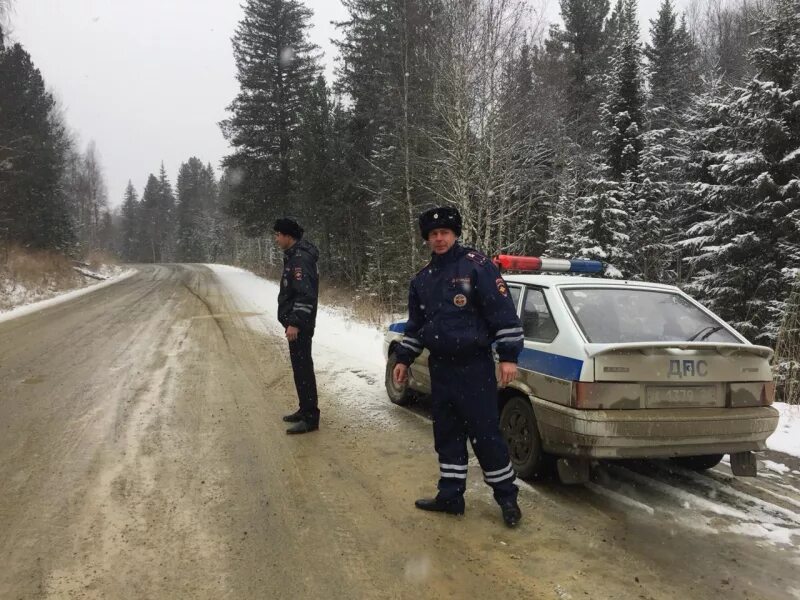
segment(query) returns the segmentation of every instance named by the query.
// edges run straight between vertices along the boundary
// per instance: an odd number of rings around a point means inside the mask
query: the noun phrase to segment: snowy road
[[[761,456],[759,479],[733,478],[724,464],[703,476],[662,463],[603,464],[591,485],[569,488],[552,481],[522,486],[521,503],[526,517],[518,531],[505,530],[476,466],[471,469],[466,516],[457,518],[418,513],[412,500],[433,490],[437,467],[424,403],[412,411],[393,406],[384,398],[379,331],[350,322],[338,311],[322,311],[314,347],[321,390],[322,430],[299,438],[285,436],[280,415],[294,407],[292,382],[281,332],[274,319],[275,285],[235,269],[160,265],[89,295],[0,324],[0,587],[0,598],[454,598],[477,597],[578,599],[583,598],[800,598],[800,459],[772,451]]]

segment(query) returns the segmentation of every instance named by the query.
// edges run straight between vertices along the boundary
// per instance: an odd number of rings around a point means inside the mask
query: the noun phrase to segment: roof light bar
[[[574,260],[504,255],[498,255],[493,261],[501,271],[515,271],[519,272],[534,271],[585,273],[602,273],[604,269],[603,263],[599,261],[572,259]]]

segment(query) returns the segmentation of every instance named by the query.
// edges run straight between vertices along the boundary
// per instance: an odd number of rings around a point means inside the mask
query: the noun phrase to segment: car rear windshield
[[[723,326],[722,322],[710,316],[679,294],[667,292],[626,288],[584,288],[563,290],[563,295],[576,318],[587,340],[592,343],[628,343],[674,341],[741,342]]]

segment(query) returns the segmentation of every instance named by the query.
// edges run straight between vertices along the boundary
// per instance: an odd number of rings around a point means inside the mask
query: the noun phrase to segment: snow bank
[[[778,427],[773,435],[767,440],[767,444],[770,449],[792,455],[796,457],[800,457],[800,405],[790,405],[783,403],[775,403],[774,406],[780,413],[780,419]]]
[[[337,404],[352,406],[373,425],[389,426],[396,424],[402,413],[393,410],[385,392],[384,381],[383,331],[361,323],[351,318],[346,309],[319,305],[314,340],[313,354],[318,384]],[[245,313],[258,313],[245,318],[245,322],[256,330],[283,337],[284,331],[277,321],[277,296],[280,288],[277,283],[261,278],[246,270],[228,266],[208,264],[208,266],[232,295],[237,308]]]
[[[47,299],[22,305],[6,311],[0,311],[0,322],[2,322],[21,317],[32,313],[73,299],[92,292],[132,276],[137,271],[132,269],[123,271],[117,267],[116,273],[110,268],[105,269],[100,273],[104,276],[109,278],[104,281],[85,287],[62,293]],[[21,286],[16,286],[16,295],[11,298],[17,298],[19,302],[28,297],[25,289]]]
[[[344,309],[320,306],[317,321],[314,357],[316,367],[335,376],[334,386],[341,401],[357,404],[362,408],[369,404],[384,406],[388,404],[383,385],[385,362],[382,343],[384,331],[353,320]],[[245,312],[259,313],[258,317],[246,317],[247,321],[256,329],[275,335],[283,335],[283,330],[277,321],[277,296],[280,288],[277,283],[263,279],[246,270],[222,265],[206,265],[212,269],[232,293],[239,308]],[[800,457],[800,407],[778,403],[774,406],[782,413],[778,429],[768,440],[768,445],[771,449]]]

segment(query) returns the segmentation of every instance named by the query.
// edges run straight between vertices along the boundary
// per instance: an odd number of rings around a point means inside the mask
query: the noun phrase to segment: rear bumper
[[[534,398],[534,409],[545,450],[562,455],[595,458],[654,458],[731,453],[766,449],[766,440],[775,430],[778,424],[778,411],[771,407],[673,409],[599,410],[577,410]]]

